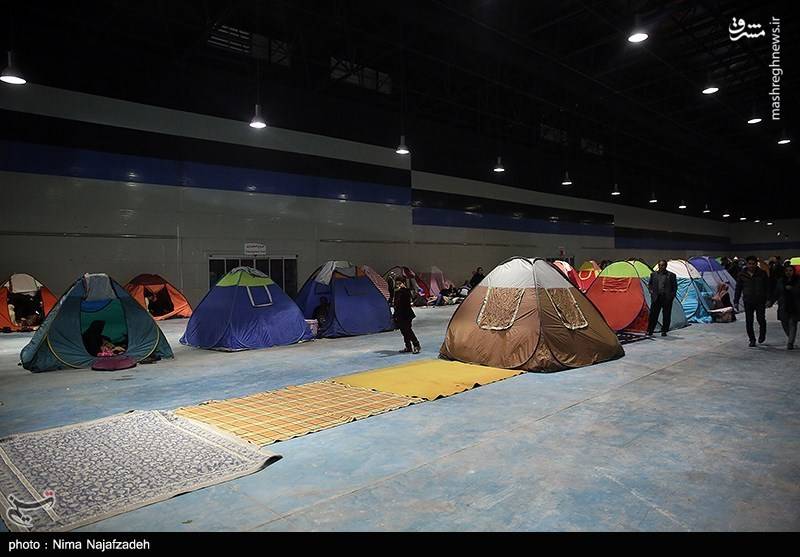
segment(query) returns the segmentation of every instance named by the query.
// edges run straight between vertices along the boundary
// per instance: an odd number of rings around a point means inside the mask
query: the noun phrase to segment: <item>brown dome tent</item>
[[[39,326],[58,300],[47,287],[30,275],[22,273],[18,273],[10,276],[0,287],[0,332],[16,332],[33,330]]]
[[[625,354],[616,336],[590,301],[553,266],[544,260],[515,257],[495,267],[478,286],[474,287],[451,318],[440,353],[446,359],[507,369],[522,369],[528,371],[555,371],[589,365],[621,357]]]
[[[159,275],[151,274],[140,274],[132,279],[125,287],[129,294],[151,314],[155,320],[163,320],[173,318],[187,318],[192,316],[192,308],[182,293],[175,287]]]

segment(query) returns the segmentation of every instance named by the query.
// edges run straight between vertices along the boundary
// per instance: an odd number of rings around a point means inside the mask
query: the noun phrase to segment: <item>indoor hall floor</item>
[[[769,329],[766,345],[748,349],[743,323],[698,325],[675,331],[668,337],[627,344],[625,358],[594,366],[551,374],[528,373],[437,401],[423,403],[270,446],[284,458],[258,473],[178,497],[85,527],[85,531],[225,530],[799,530],[800,519],[800,351],[788,352],[774,309],[768,311]],[[453,308],[421,309],[414,326],[423,346],[420,356],[396,353],[403,346],[399,332],[320,341],[290,347],[235,353],[220,353],[186,348],[178,343],[186,320],[162,323],[177,359],[120,372],[66,371],[32,374],[17,366],[18,354],[31,334],[0,334],[0,436],[89,420],[133,409],[170,409],[211,399],[221,399],[436,356]]]

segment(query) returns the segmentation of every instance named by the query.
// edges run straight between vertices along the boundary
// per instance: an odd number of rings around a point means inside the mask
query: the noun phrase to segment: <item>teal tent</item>
[[[73,368],[89,368],[98,357],[96,353],[91,353],[87,345],[95,344],[90,335],[98,339],[103,337],[115,345],[125,347],[124,355],[138,362],[148,357],[171,358],[173,353],[166,339],[151,315],[120,285],[105,274],[86,274],[73,284],[59,300],[29,343],[23,349],[20,356],[23,367],[33,372]]]

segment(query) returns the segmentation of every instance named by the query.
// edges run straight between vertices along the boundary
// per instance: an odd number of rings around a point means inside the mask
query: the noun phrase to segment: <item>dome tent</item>
[[[441,291],[453,285],[445,276],[442,270],[435,266],[431,266],[429,272],[424,272],[417,274],[428,286],[432,296],[438,296]]]
[[[579,283],[577,272],[575,270],[567,261],[557,260],[553,261],[553,265],[568,279],[570,283],[577,287]]]
[[[358,266],[346,261],[329,261],[312,273],[296,297],[296,302],[306,319],[312,319],[316,308],[320,306],[322,298],[326,298],[330,304],[328,324],[320,324],[319,337],[333,337],[363,335],[392,330],[393,324],[390,310],[385,297],[378,285],[372,270],[365,266]],[[384,289],[386,284],[383,280]]]
[[[675,299],[680,302],[687,320],[691,323],[712,323],[712,316],[710,312],[711,304],[711,297],[715,294],[698,271],[690,262],[683,260],[669,260],[667,266],[667,270],[675,274],[677,278],[678,291]]]
[[[75,282],[58,301],[44,322],[21,352],[21,362],[24,368],[34,372],[71,368],[90,368],[99,357],[88,352],[83,335],[98,324],[101,334],[115,344],[126,344],[124,355],[138,362],[153,355],[162,358],[173,358],[173,353],[164,335],[150,314],[130,296],[126,290],[107,275],[102,273],[92,274],[87,273]]]
[[[305,340],[311,340],[313,336],[299,309],[291,298],[282,291],[278,285],[262,272],[248,267],[237,267],[222,277],[197,306],[187,325],[186,331],[180,341],[183,344],[200,348],[230,351],[253,349],[292,344]]]
[[[621,357],[625,354],[615,335],[592,304],[555,268],[544,260],[514,257],[494,268],[479,285],[473,288],[451,318],[440,353],[443,358],[494,367],[532,371],[555,371],[589,365]]]
[[[38,315],[38,319],[44,319],[57,302],[56,298],[49,289],[31,275],[22,273],[17,273],[10,276],[0,287],[0,332],[14,332],[32,330],[32,326],[27,326],[21,321],[26,317],[20,310],[24,307],[29,313]],[[13,316],[11,308],[14,308]]]
[[[588,260],[580,266],[577,272],[577,286],[582,292],[586,292],[600,273],[601,269],[595,260]]]
[[[192,316],[192,308],[182,293],[175,287],[159,275],[151,274],[140,274],[129,281],[125,288],[157,321],[173,318],[187,318]],[[155,297],[155,302],[148,302],[148,295]]]
[[[723,283],[727,285],[731,300],[733,300],[735,292],[736,281],[724,267],[714,258],[706,256],[698,256],[689,259],[689,262],[695,267],[702,277],[710,287],[715,294],[719,284]]]
[[[646,265],[637,261],[618,261],[605,268],[587,291],[586,295],[598,309],[612,329],[617,332],[643,334],[647,332],[651,300],[647,282],[652,272]],[[670,329],[682,328],[689,324],[679,303],[672,304]],[[659,321],[657,331],[661,326],[661,321]]]

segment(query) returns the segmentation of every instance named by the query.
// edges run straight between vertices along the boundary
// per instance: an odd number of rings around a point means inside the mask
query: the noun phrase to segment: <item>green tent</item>
[[[138,362],[151,356],[171,358],[173,353],[164,335],[150,314],[120,285],[105,274],[86,274],[75,282],[59,300],[29,343],[23,349],[20,356],[23,367],[34,372],[73,368],[90,368],[98,356],[87,348],[87,337],[90,333],[109,340],[113,345],[125,347],[124,355]]]

